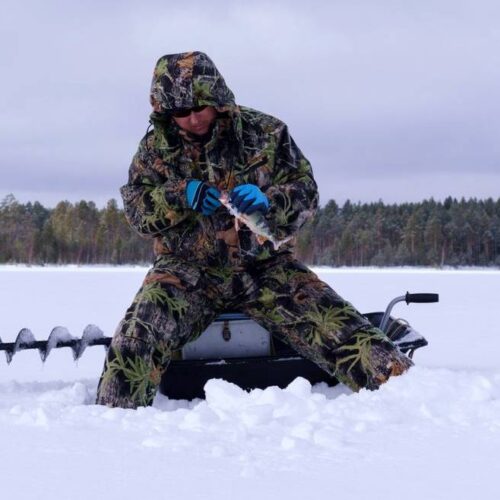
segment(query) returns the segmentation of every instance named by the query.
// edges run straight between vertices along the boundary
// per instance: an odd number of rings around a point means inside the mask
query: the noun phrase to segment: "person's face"
[[[215,120],[217,115],[217,112],[213,106],[205,106],[207,107],[196,108],[182,112],[173,113],[173,118],[179,127],[188,132],[195,135],[203,135],[207,133]]]

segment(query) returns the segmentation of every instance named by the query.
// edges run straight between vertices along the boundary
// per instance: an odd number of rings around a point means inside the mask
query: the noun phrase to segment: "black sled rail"
[[[109,347],[111,341],[111,337],[105,337],[101,329],[95,325],[90,324],[85,327],[82,337],[78,338],[71,335],[67,328],[60,326],[53,328],[47,340],[36,340],[33,333],[30,329],[24,328],[19,332],[14,342],[5,343],[0,339],[0,351],[5,351],[8,364],[19,351],[31,349],[37,349],[43,362],[46,360],[52,349],[57,348],[67,347],[71,349],[75,361],[81,357],[87,347],[99,345]]]

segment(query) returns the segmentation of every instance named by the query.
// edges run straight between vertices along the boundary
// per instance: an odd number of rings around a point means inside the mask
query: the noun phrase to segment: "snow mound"
[[[269,482],[278,477],[286,477],[287,498],[299,498],[308,494],[299,477],[326,482],[335,470],[336,486],[343,487],[343,498],[365,498],[371,486],[356,484],[361,470],[373,477],[393,471],[392,482],[401,473],[400,483],[403,488],[409,470],[415,470],[427,480],[417,486],[415,498],[432,498],[431,484],[448,476],[454,498],[469,498],[477,484],[494,487],[493,472],[496,462],[492,460],[500,445],[500,372],[470,372],[416,367],[407,374],[394,379],[376,392],[362,391],[355,395],[343,386],[330,388],[323,384],[312,387],[308,381],[298,378],[285,389],[275,387],[247,392],[224,380],[211,380],[205,385],[206,400],[174,401],[158,394],[152,407],[133,410],[115,409],[94,405],[96,381],[33,383],[11,383],[0,385],[0,438],[9,459],[3,466],[3,474],[18,475],[29,458],[34,476],[38,474],[36,464],[48,459],[55,470],[64,466],[67,474],[71,463],[77,468],[84,467],[90,476],[96,476],[118,459],[107,478],[119,474],[112,482],[117,498],[123,498],[131,481],[133,490],[138,490],[141,475],[154,474],[157,494],[171,487],[165,472],[170,467],[204,483],[213,479],[210,472],[226,470],[232,482],[249,480]],[[477,462],[474,478],[464,472],[463,456],[473,456]],[[132,460],[138,475],[124,477],[124,461]],[[255,496],[240,494],[240,498],[266,498],[267,486],[262,491],[254,485],[252,490]],[[384,491],[383,498],[398,498],[397,489]],[[22,480],[17,477],[20,482],[11,492],[21,498]],[[94,490],[89,486],[82,489],[81,499]],[[201,494],[203,489],[193,487],[191,493]],[[376,482],[379,493],[385,482]]]
[[[396,378],[376,392],[364,391],[354,395],[344,387],[330,388],[323,384],[313,387],[306,379],[298,378],[285,389],[275,387],[247,392],[223,380],[212,379],[205,385],[206,400],[172,401],[158,394],[153,407],[134,410],[112,409],[91,404],[95,396],[95,382],[24,384],[10,383],[0,387],[3,394],[0,410],[0,418],[5,425],[55,425],[62,427],[75,424],[75,418],[82,429],[88,426],[89,419],[102,426],[102,432],[126,432],[133,429],[139,444],[146,447],[163,448],[167,451],[196,447],[199,453],[223,455],[243,454],[249,459],[263,453],[273,454],[284,449],[289,460],[292,448],[304,453],[331,452],[333,456],[340,451],[359,449],[359,441],[398,442],[403,445],[414,431],[429,436],[438,429],[457,430],[472,429],[495,433],[500,431],[500,373],[461,372],[416,367],[403,377]],[[108,429],[108,422],[113,422],[113,429]]]

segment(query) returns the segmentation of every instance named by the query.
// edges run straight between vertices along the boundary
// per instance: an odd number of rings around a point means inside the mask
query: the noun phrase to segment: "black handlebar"
[[[432,303],[439,302],[439,295],[434,293],[415,293],[411,294],[407,291],[405,298],[406,304],[415,303]]]

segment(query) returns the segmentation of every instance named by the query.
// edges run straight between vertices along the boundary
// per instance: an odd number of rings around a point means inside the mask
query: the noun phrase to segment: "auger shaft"
[[[111,337],[105,337],[101,329],[95,325],[87,325],[84,330],[81,338],[73,337],[65,327],[55,327],[51,332],[47,340],[36,340],[31,330],[24,328],[19,332],[14,342],[2,342],[0,337],[0,351],[5,351],[7,362],[10,363],[17,352],[23,350],[35,349],[39,351],[42,361],[45,361],[53,348],[69,347],[72,351],[74,360],[80,359],[86,347],[98,345],[109,347],[111,341]]]

